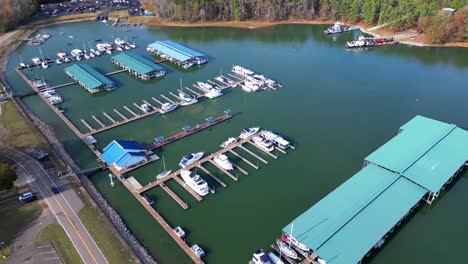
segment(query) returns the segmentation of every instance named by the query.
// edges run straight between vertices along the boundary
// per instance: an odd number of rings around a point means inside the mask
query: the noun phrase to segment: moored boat
[[[197,245],[198,244],[193,244],[195,245],[191,246],[191,250],[196,254],[197,254],[197,256],[201,258],[201,257],[205,256],[205,253],[202,248]]]
[[[181,106],[186,106],[191,105],[197,103],[198,103],[198,99],[194,96],[187,95],[186,93],[180,92],[178,93],[179,97],[183,100],[180,103]]]
[[[352,28],[351,27],[342,25],[341,22],[337,21],[333,26],[324,31],[325,34],[329,35],[333,34],[346,32],[352,30]]]
[[[285,264],[277,255],[272,252],[270,252],[269,251],[268,256],[272,262],[274,264]]]
[[[204,96],[210,99],[213,99],[221,96],[224,94],[218,89],[211,89],[207,92],[206,92]]]
[[[179,226],[175,227],[173,230],[176,234],[178,237],[183,238],[184,238],[186,234],[184,230]]]
[[[274,150],[273,144],[271,141],[264,138],[260,136],[255,136],[252,138],[252,142],[261,149],[267,152],[270,152]]]
[[[151,206],[152,205],[155,203],[153,199],[148,196],[147,194],[143,194],[142,197],[145,201],[147,204]]]
[[[252,262],[255,264],[272,264],[271,259],[266,255],[262,249],[257,249],[254,253],[252,258]]]
[[[197,82],[198,86],[203,89],[203,90],[208,91],[214,88],[213,85],[210,84],[205,82],[199,82],[201,81]]]
[[[236,138],[231,137],[229,138],[220,145],[222,148],[226,148],[236,143],[237,143],[238,139]]]
[[[288,257],[292,259],[297,259],[298,257],[297,253],[288,245],[282,241],[278,239],[276,241],[279,249],[281,253]]]
[[[283,149],[288,149],[290,146],[290,142],[286,140],[280,136],[276,134],[271,131],[267,130],[262,130],[261,133],[262,136],[267,139],[273,142],[273,144]]]
[[[180,174],[185,183],[193,190],[198,194],[202,196],[208,195],[209,189],[207,182],[198,175],[193,172],[189,170],[182,170]]]
[[[286,243],[288,244],[290,243],[301,250],[305,252],[311,251],[310,250],[308,247],[301,243],[296,239],[295,238],[288,235],[285,236],[281,238],[281,240]]]
[[[183,156],[183,157],[178,165],[182,168],[184,168],[189,165],[199,160],[203,157],[204,153],[202,152],[196,152],[198,153],[193,153]]]
[[[259,90],[260,88],[261,87],[256,84],[250,81],[245,81],[245,82],[241,84],[242,90],[243,90],[250,93],[253,92],[255,92]]]
[[[222,168],[229,171],[229,170],[233,170],[233,164],[229,161],[228,157],[224,154],[220,154],[216,156],[215,156],[213,160],[214,162]]]
[[[257,133],[261,129],[258,127],[252,127],[250,128],[246,128],[242,129],[242,131],[239,137],[239,138],[244,139],[245,139]]]
[[[167,103],[163,103],[160,109],[159,110],[160,113],[163,114],[170,112],[176,109],[178,105],[176,104]]]

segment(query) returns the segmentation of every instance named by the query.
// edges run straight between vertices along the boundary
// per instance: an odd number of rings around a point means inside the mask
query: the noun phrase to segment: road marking
[[[49,188],[48,191],[57,204],[60,208],[70,224],[92,258],[96,264],[100,264],[99,263],[94,255],[91,251],[87,243],[86,243],[73,222],[68,215],[64,209],[62,205],[51,191]],[[60,194],[61,196],[75,215],[80,223],[81,223],[84,229],[87,233],[100,253],[101,253],[107,264],[108,262],[107,260],[100,249],[96,244],[94,240],[91,236],[78,217],[70,205],[65,198],[61,192]],[[22,152],[12,149],[15,151],[27,157],[28,161],[32,161],[38,165],[46,175],[54,186],[57,186],[51,178],[47,172],[42,166],[41,164],[28,155]],[[48,187],[47,183],[45,182],[43,178],[39,176],[39,178],[44,185]],[[29,175],[29,171],[21,164],[18,164],[26,171]],[[44,198],[45,196],[41,190],[39,190]],[[57,217],[57,218],[61,224],[61,220]],[[68,233],[67,234],[73,242],[73,241]],[[36,168],[33,167],[34,172]],[[57,216],[55,212],[53,213]],[[67,230],[64,228],[65,232]],[[77,246],[73,243],[75,247]],[[81,254],[79,255],[83,258]],[[7,147],[11,149],[13,148]]]

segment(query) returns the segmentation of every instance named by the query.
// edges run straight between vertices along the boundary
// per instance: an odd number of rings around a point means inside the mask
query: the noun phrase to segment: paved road
[[[73,189],[64,189],[67,185],[60,185],[56,179],[45,170],[43,166],[38,161],[26,154],[13,148],[5,146],[0,146],[0,154],[12,160],[27,171],[39,193],[44,199],[59,223],[63,228],[72,242],[85,264],[108,264],[107,260],[78,217],[77,214],[82,205],[80,198],[76,194]],[[51,191],[51,186],[56,186],[62,191],[55,195]]]

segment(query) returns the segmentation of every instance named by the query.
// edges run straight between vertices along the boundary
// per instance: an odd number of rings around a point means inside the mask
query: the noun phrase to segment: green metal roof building
[[[297,218],[283,229],[283,232],[294,237],[301,243],[310,248],[320,261],[333,264],[340,264],[359,263],[374,248],[380,247],[388,236],[419,204],[421,200],[431,203],[445,186],[450,183],[464,167],[468,165],[468,131],[462,129],[455,126],[420,116],[417,116],[400,128],[400,133],[366,158],[364,168]]]
[[[109,79],[88,65],[86,64],[75,64],[71,66],[66,68],[65,69],[66,74],[72,78],[73,80],[77,82],[89,92],[94,93],[106,90],[111,90],[115,89],[115,84]]]
[[[162,67],[143,57],[134,53],[129,52],[125,52],[111,57],[111,61],[115,64],[121,68],[125,69],[131,74],[143,80],[148,80],[155,77],[161,77],[165,75],[165,71]]]

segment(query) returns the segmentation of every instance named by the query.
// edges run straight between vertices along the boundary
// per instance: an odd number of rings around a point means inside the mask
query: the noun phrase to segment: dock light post
[[[4,242],[2,242],[4,241],[0,242],[0,249],[2,256],[3,259],[6,259],[7,256],[5,254],[3,250],[3,248]]]

